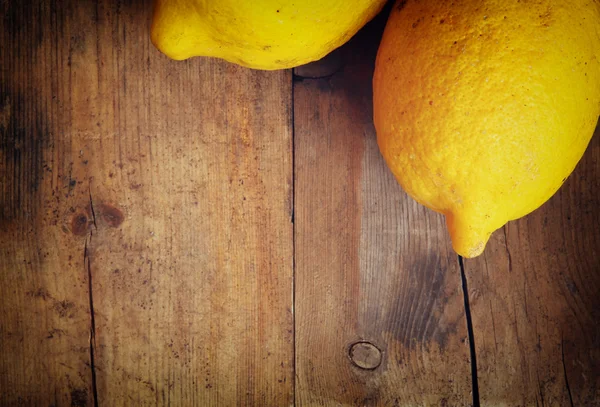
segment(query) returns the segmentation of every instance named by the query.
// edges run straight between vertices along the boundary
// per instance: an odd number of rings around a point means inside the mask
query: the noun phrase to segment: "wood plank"
[[[333,74],[330,69],[335,63],[320,62],[326,77],[319,79],[297,78],[294,87],[295,159],[295,246],[296,376],[296,402],[298,406],[348,406],[469,405],[471,401],[471,383],[469,353],[460,276],[456,255],[452,252],[442,217],[417,204],[403,193],[384,163],[378,151],[372,119],[371,80],[376,48],[386,17],[385,12],[342,48],[342,68]],[[297,70],[314,78],[318,68]]]
[[[25,198],[34,202],[45,202],[37,210],[58,213],[56,224],[34,223],[12,222],[17,231],[4,237],[5,265],[15,279],[28,274],[30,279],[3,289],[4,302],[16,310],[39,285],[59,301],[67,298],[81,314],[80,326],[70,325],[67,337],[76,336],[83,355],[70,353],[69,343],[48,346],[51,357],[34,356],[35,365],[21,365],[3,356],[3,383],[15,388],[5,399],[10,403],[25,395],[27,386],[39,389],[34,401],[47,402],[51,394],[68,391],[60,363],[66,359],[88,375],[71,386],[87,390],[85,403],[91,405],[95,386],[98,405],[290,405],[293,400],[292,231],[291,72],[257,72],[207,58],[175,63],[157,52],[148,40],[150,2],[106,2],[81,2],[41,3],[48,11],[42,14],[33,8],[33,18],[42,21],[41,36],[52,52],[45,61],[30,68],[31,78],[54,78],[44,84],[49,91],[37,95],[32,84],[27,97],[39,96],[41,106],[54,106],[52,139],[43,156],[52,163],[52,172],[45,176],[40,162],[21,170],[41,179],[38,195]],[[49,313],[32,314],[45,309],[40,298],[37,303],[9,314],[11,339],[3,330],[2,340],[17,348],[20,335],[37,334],[19,355],[32,359],[32,349],[50,327],[68,329],[49,321],[40,326],[38,319],[55,318]],[[94,319],[93,360],[96,376],[94,387],[87,363],[90,358],[88,282],[91,286]],[[24,259],[29,260],[41,246],[56,260],[17,266]],[[40,370],[41,362],[52,364],[51,379],[26,376],[31,369]],[[15,253],[18,243],[10,243],[15,233],[31,241],[24,254]],[[22,205],[10,193],[27,187],[27,177],[21,186],[4,188],[12,206]],[[28,83],[30,76],[4,70],[14,83]],[[22,43],[22,61],[30,59],[32,51]],[[22,31],[24,39],[37,31]],[[3,174],[13,169],[7,162]]]
[[[0,98],[0,405],[91,405],[93,397],[92,376],[90,365],[90,321],[87,271],[84,267],[84,250],[85,240],[74,208],[80,206],[84,212],[89,209],[84,203],[89,201],[87,187],[72,176],[73,163],[78,160],[77,149],[63,133],[67,131],[70,112],[66,100],[67,86],[64,82],[69,48],[64,45],[58,50],[55,45],[61,42],[68,24],[52,4],[39,2],[0,2]]]
[[[511,405],[567,406],[600,406],[600,211],[600,128],[596,132],[583,158],[557,194],[541,208],[524,218],[512,222],[494,234],[483,256],[464,262],[469,283],[482,405],[496,405],[500,403]]]

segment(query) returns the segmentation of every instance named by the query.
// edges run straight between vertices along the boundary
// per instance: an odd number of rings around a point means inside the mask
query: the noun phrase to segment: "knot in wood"
[[[380,366],[382,359],[382,352],[373,344],[366,341],[361,341],[356,343],[355,343],[350,347],[349,354],[350,359],[355,366],[365,370],[373,370]]]
[[[78,236],[82,236],[87,234],[89,227],[89,223],[88,216],[83,213],[76,213],[71,219],[70,225],[70,229],[72,233]]]
[[[105,203],[100,205],[100,213],[102,218],[109,226],[114,228],[119,227],[124,220],[124,215],[122,211],[114,206]]]

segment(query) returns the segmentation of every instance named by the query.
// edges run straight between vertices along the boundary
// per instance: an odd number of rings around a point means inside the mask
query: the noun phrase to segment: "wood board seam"
[[[294,98],[295,86],[295,75],[293,69],[289,77],[291,82],[290,91],[290,100],[291,142],[291,174],[292,178],[291,183],[291,213],[290,220],[292,224],[292,327],[293,331],[292,338],[293,345],[292,358],[292,375],[293,379],[292,392],[292,400],[293,406],[297,406],[297,370],[296,323],[296,228],[295,215],[296,197],[295,193],[296,189],[296,165],[295,138],[296,134],[295,129],[295,102]]]
[[[561,357],[563,369],[565,384],[569,399],[570,405],[572,407],[574,407],[574,404],[570,387],[568,379],[567,371],[565,362],[564,347],[564,338],[562,338],[562,333],[561,336]]]
[[[89,312],[90,312],[90,336],[89,351],[92,389],[93,403],[94,407],[98,407],[98,399],[97,382],[95,360],[95,349],[96,345],[95,334],[95,316],[93,296],[93,283],[91,267],[91,261],[88,249],[88,241],[91,245],[94,230],[97,230],[96,220],[91,191],[91,184],[89,191],[90,207],[92,218],[92,222],[94,226],[90,231],[84,245],[84,267],[86,267],[88,282]]]
[[[480,402],[477,367],[476,351],[473,326],[470,308],[468,285],[465,273],[464,264],[464,260],[462,256],[458,255],[458,262],[459,264],[464,302],[465,315],[469,344],[471,371],[473,406],[474,407],[480,407]]]

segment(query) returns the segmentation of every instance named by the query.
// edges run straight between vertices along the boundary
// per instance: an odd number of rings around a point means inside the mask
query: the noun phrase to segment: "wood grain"
[[[291,71],[269,72],[251,71],[220,61],[199,58],[184,62],[173,62],[157,52],[148,40],[151,0],[90,2],[39,0],[0,4],[0,405],[104,406],[147,405],[246,406],[462,406],[472,405],[470,356],[460,272],[442,217],[415,203],[402,192],[379,155],[371,115],[371,78],[376,49],[386,16],[385,12],[346,45],[323,61],[297,69],[293,88]],[[483,256],[464,261],[474,332],[481,406],[600,406],[600,135],[598,131],[581,162],[555,197],[539,210],[494,234]]]
[[[1,3],[0,9],[0,168],[0,405],[92,405],[93,391],[90,363],[90,325],[88,273],[84,267],[84,240],[76,207],[80,206],[84,214],[89,208],[88,189],[72,174],[77,155],[77,149],[66,134],[72,111],[67,101],[65,79],[70,69],[67,53],[71,51],[65,43],[58,51],[56,44],[61,43],[68,25],[53,3],[45,2]]]
[[[583,158],[557,194],[539,209],[526,217],[510,223],[495,233],[483,256],[464,262],[469,282],[482,405],[600,406],[600,234],[600,132],[598,128]]]
[[[297,377],[296,402],[297,406],[381,406],[436,405],[458,406],[471,404],[471,384],[469,354],[460,278],[456,255],[451,250],[442,218],[418,205],[404,194],[387,169],[378,151],[372,120],[371,97],[371,78],[376,47],[385,19],[383,14],[342,49],[343,66],[336,74],[320,79],[297,78],[294,91],[295,155],[295,247],[296,373]]]
[[[255,72],[206,58],[177,63],[158,53],[148,40],[150,2],[36,2],[24,10],[20,4],[2,2],[5,11],[18,16],[3,43],[16,45],[10,49],[2,47],[2,112],[2,172],[2,223],[10,227],[2,229],[2,343],[0,404],[25,404],[122,405],[290,405],[293,400],[292,238],[291,207],[292,179],[291,72]]]

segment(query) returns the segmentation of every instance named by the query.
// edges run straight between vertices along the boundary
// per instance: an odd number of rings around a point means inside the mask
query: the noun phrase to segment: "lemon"
[[[374,118],[380,150],[391,170],[405,191],[418,202],[445,215],[454,250],[467,258],[481,254],[492,232],[510,221],[524,216],[539,207],[554,194],[576,166],[589,143],[600,114],[600,2],[596,0],[539,0],[533,1],[499,0],[399,1],[390,15],[378,53],[374,78]]]
[[[242,1],[228,0],[156,0],[150,38],[157,48],[172,59],[181,60],[196,56],[208,56],[220,58],[251,68],[270,70],[295,67],[321,58],[350,39],[357,31],[380,11],[386,0],[304,0],[300,1],[268,0]]]

